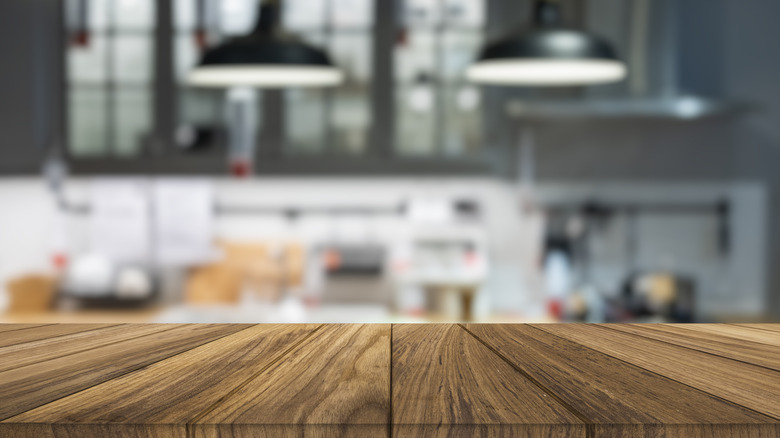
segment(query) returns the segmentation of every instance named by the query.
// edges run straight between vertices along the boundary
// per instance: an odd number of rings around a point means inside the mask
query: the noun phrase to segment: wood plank
[[[390,401],[390,325],[326,325],[288,354],[241,387],[237,388],[220,403],[190,425],[190,432],[199,437],[213,437],[338,436],[370,437],[387,435]]]
[[[553,393],[592,423],[592,436],[628,437],[643,436],[687,437],[727,436],[731,433],[772,435],[780,432],[780,424],[770,418],[630,364],[550,333],[560,326],[570,327],[577,331],[586,332],[587,325],[544,325],[544,330],[528,325],[470,325],[466,326],[473,334]],[[584,337],[606,336],[604,328],[597,334],[591,333]]]
[[[746,327],[742,327],[734,325],[720,324],[664,324],[667,326],[680,328],[688,330],[713,334],[724,337],[772,345],[780,347],[780,339],[774,334],[769,332]]]
[[[741,324],[731,324],[733,325],[750,328],[771,331],[776,333],[780,333],[780,324],[766,323],[745,324],[739,323]]]
[[[0,372],[77,353],[110,344],[173,328],[172,326],[146,325],[136,325],[131,328],[125,325],[119,325],[50,338],[0,348]]]
[[[658,324],[610,324],[609,328],[637,335],[716,355],[765,367],[780,371],[780,349],[764,344],[720,336],[703,332],[699,332]]]
[[[49,324],[0,324],[0,334],[8,331],[12,331],[43,326]]]
[[[579,324],[554,324],[537,326],[548,332],[576,342],[645,369],[770,416],[780,420],[780,372],[673,345],[607,328],[607,326]]]
[[[92,330],[119,325],[120,324],[71,324],[67,325],[46,325],[5,332],[0,335],[0,347],[10,346],[45,339],[68,335],[69,334]]]
[[[17,438],[81,438],[90,437],[113,438],[118,436],[114,434],[115,428],[113,424],[69,425],[36,424],[32,423],[7,425],[0,423],[0,437]],[[149,427],[143,424],[125,426],[124,431],[134,438],[186,438],[186,433],[182,435],[179,426],[174,425]]]
[[[586,425],[574,414],[457,325],[393,325],[393,419],[393,435],[397,437],[426,436],[468,437],[473,436],[567,437],[586,436]]]
[[[780,421],[755,411],[776,409],[780,372],[769,369],[776,365],[775,331],[750,327],[713,324],[715,332],[732,329],[741,336],[760,337],[761,343],[713,334],[713,330],[658,326],[528,325],[396,325],[271,325],[127,325],[68,333],[68,327],[50,337],[0,348],[0,380],[0,437],[197,437],[466,436],[557,436],[780,437]],[[700,382],[684,383],[675,373],[705,376]],[[750,398],[733,403],[735,397],[722,392],[729,389]],[[739,358],[763,361],[761,366],[735,360]],[[30,327],[3,333],[41,329]]]
[[[277,360],[291,348],[311,335],[320,325],[258,325],[138,370],[8,419],[6,423],[41,423],[52,424],[54,435],[63,435],[67,432],[83,438],[110,436],[120,438],[137,436],[136,425],[145,425],[144,433],[162,436],[186,436],[186,424],[206,411],[236,388],[240,387]],[[104,424],[102,428],[95,430],[93,424]]]
[[[0,419],[5,419],[106,381],[182,352],[247,328],[247,325],[184,325],[180,326],[160,325],[160,331],[137,338],[10,370],[0,372]],[[131,326],[127,330],[136,330],[135,326]]]

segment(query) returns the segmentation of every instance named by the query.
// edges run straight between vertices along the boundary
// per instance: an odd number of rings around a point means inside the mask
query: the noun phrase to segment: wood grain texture
[[[329,325],[325,326],[270,367],[242,386],[237,388],[216,406],[192,424],[191,429],[195,436],[242,437],[246,436],[275,437],[280,425],[294,425],[307,436],[386,436],[390,411],[390,324],[373,325]]]
[[[136,436],[136,424],[146,425],[144,433],[164,436],[173,433],[186,435],[186,424],[205,412],[236,388],[244,384],[277,360],[289,349],[313,333],[319,325],[257,325],[153,364],[136,372],[132,372],[8,419],[8,423],[55,423],[57,432],[67,430],[86,438],[104,436],[105,429],[93,430],[92,424],[112,424],[111,436],[119,438]]]
[[[87,388],[104,382],[171,356],[247,328],[242,325],[159,325],[160,330],[151,334],[116,344],[112,344],[2,372],[0,378],[0,418],[5,419]]]
[[[136,325],[131,327],[121,325],[80,332],[0,348],[0,372],[69,355],[153,333],[172,328],[172,326],[146,325]]]
[[[84,438],[93,437],[108,438],[121,437],[144,438],[187,438],[186,431],[180,425],[160,425],[150,426],[143,424],[131,425],[101,424],[76,425],[72,424],[52,424],[20,423],[11,425],[0,423],[0,437],[19,438]]]
[[[617,437],[780,438],[780,373],[777,369],[779,326],[762,325],[406,325],[127,325],[109,326],[0,326],[0,341],[12,342],[0,349],[0,437],[56,438],[135,437],[177,438],[326,437]]]
[[[780,347],[780,339],[773,333],[763,330],[735,325],[719,324],[665,324],[666,326],[679,328],[681,329],[712,334],[723,337],[749,341],[759,343]]]
[[[0,347],[10,346],[50,338],[68,335],[69,334],[93,330],[106,327],[115,326],[119,324],[72,324],[68,325],[47,325],[37,326],[5,332],[0,337]]]
[[[566,408],[457,325],[394,325],[393,330],[393,433],[395,437],[428,436],[465,437],[474,436],[564,437],[585,436],[586,424]]]
[[[699,332],[676,327],[671,327],[660,324],[612,324],[607,327],[612,329],[641,336],[700,351],[780,371],[780,348],[773,347],[765,344],[725,337],[703,332]]]
[[[739,426],[752,433],[760,430],[774,420],[687,386],[611,357],[572,341],[546,332],[559,325],[544,325],[545,331],[528,325],[467,325],[468,330],[569,405],[592,423],[592,431],[598,436],[604,435],[619,437],[650,436],[689,437],[688,431],[679,429],[679,425],[701,424],[710,425],[715,434],[701,436],[726,436],[724,431]],[[580,325],[565,325],[577,329]]]
[[[776,420],[780,418],[780,374],[776,371],[729,359],[614,330],[604,326],[580,324],[554,324],[538,326],[545,331],[563,337],[642,368],[770,416]]]
[[[736,324],[734,325],[750,328],[771,331],[776,333],[780,333],[780,324],[758,323],[754,324]]]
[[[9,331],[13,331],[22,329],[38,327],[43,326],[49,324],[0,324],[0,334]]]

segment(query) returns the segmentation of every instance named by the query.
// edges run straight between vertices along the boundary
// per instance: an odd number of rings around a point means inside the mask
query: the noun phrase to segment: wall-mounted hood
[[[572,119],[617,119],[694,120],[713,117],[727,117],[739,115],[752,108],[749,103],[730,100],[720,96],[719,83],[723,71],[719,32],[723,32],[720,22],[724,17],[720,1],[702,9],[702,3],[676,0],[582,0],[582,26],[615,42],[620,56],[628,65],[628,76],[621,84],[587,87],[565,93],[528,92],[507,100],[506,111],[509,116],[521,120]]]
[[[666,120],[694,120],[715,117],[724,117],[735,116],[754,108],[749,103],[693,96],[678,96],[680,97],[620,98],[611,99],[599,98],[588,98],[573,100],[511,100],[506,108],[510,116],[525,120],[566,119],[643,119]]]

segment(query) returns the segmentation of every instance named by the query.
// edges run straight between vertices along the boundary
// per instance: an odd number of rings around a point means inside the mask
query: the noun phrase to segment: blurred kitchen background
[[[345,80],[330,88],[202,88],[187,81],[205,51],[254,29],[260,0],[2,0],[0,6],[0,198],[0,322],[152,322],[667,321],[780,321],[780,34],[780,2],[760,0],[559,0],[563,23],[604,37],[628,69],[623,81],[593,86],[483,86],[468,80],[465,73],[487,43],[532,23],[533,0],[283,0],[281,26],[327,52]]]

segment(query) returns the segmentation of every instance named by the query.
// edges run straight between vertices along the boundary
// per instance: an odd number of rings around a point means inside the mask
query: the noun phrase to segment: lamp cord
[[[561,22],[560,4],[559,0],[537,0],[534,7],[534,23],[539,26],[558,26]]]

